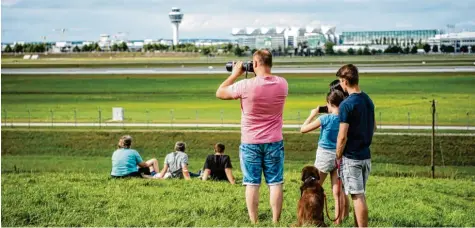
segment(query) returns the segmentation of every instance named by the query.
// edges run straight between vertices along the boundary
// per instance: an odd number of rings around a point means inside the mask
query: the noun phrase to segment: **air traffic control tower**
[[[182,21],[184,15],[183,14],[180,10],[179,8],[175,7],[174,6],[169,14],[169,17],[172,24],[173,32],[173,45],[177,45],[179,41],[179,33],[178,28],[179,30],[179,25]]]

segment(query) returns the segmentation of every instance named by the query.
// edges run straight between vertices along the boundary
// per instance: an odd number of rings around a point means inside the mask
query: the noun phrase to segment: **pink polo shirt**
[[[241,109],[242,113],[241,122],[241,143],[252,144],[261,144],[281,141],[283,138],[282,132],[283,118],[283,110],[286,98],[288,94],[288,83],[284,78],[276,76],[258,76],[250,79],[245,79],[235,83],[231,87],[232,95],[234,99],[241,98]]]

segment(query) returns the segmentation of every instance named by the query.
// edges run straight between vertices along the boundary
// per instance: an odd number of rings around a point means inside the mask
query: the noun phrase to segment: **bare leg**
[[[275,185],[269,186],[270,194],[270,203],[273,215],[273,223],[278,223],[280,219],[282,209],[283,195],[283,185],[281,184],[277,184],[279,185]]]
[[[335,218],[339,216],[338,220],[334,222],[336,223],[334,224],[341,224],[344,219],[347,215],[348,214],[348,210],[344,211],[347,207],[346,197],[342,189],[338,184],[339,179],[338,178],[338,172],[335,168],[335,170],[331,172],[331,180],[333,196],[335,200]]]
[[[154,171],[157,173],[159,173],[160,172],[159,167],[158,160],[156,158],[152,158],[154,159],[151,159],[145,162],[149,165],[149,167],[151,172]]]
[[[322,187],[323,185],[323,184],[328,174],[326,173],[322,173],[324,172],[319,171],[319,175],[320,179],[318,182]]]
[[[352,196],[354,208],[355,216],[357,223],[356,225],[359,227],[367,227],[368,225],[368,208],[366,203],[365,196],[364,194],[354,194]]]
[[[349,217],[349,213],[350,201],[348,195],[344,194],[343,188],[342,190],[342,194],[344,198],[344,204],[345,202],[344,207],[345,205],[344,217],[343,217],[344,219],[348,217]]]
[[[246,188],[246,194],[245,192],[246,199],[246,203],[250,220],[251,220],[251,223],[256,224],[258,220],[258,214],[257,216],[258,211],[259,195],[259,187],[261,186],[255,185],[247,185]]]

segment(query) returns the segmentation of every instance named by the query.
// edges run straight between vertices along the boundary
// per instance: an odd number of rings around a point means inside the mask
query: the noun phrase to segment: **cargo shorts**
[[[346,195],[359,194],[365,194],[366,186],[367,182],[371,169],[371,159],[361,160],[356,160],[343,157],[340,170],[340,175],[343,183],[343,187]]]

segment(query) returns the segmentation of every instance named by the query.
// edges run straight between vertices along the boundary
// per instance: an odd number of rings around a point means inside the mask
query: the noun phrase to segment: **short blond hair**
[[[132,137],[129,135],[126,135],[122,136],[119,140],[118,144],[118,148],[130,148],[132,143]]]

